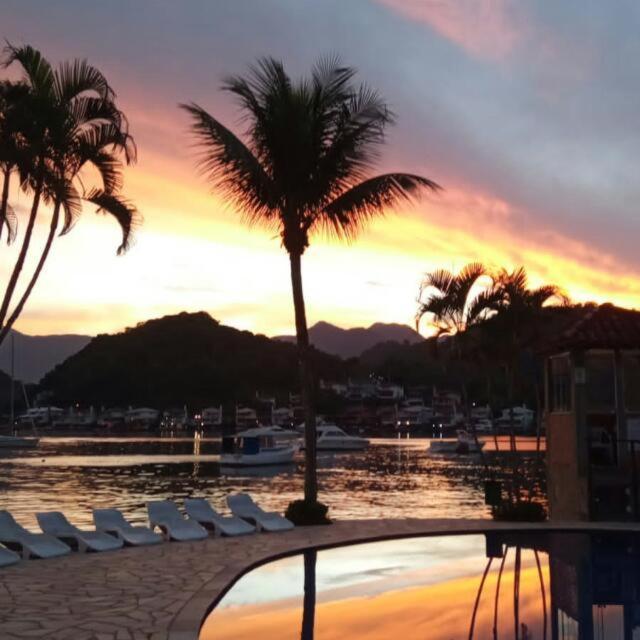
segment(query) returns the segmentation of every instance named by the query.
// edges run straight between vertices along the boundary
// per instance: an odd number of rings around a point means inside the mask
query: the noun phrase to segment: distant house
[[[381,383],[375,387],[375,396],[379,401],[390,402],[396,402],[404,398],[404,388],[399,385],[388,383]]]
[[[448,425],[455,424],[463,420],[461,395],[455,392],[438,390],[434,388],[433,393],[432,408],[434,419],[444,424]]]
[[[572,520],[640,519],[639,465],[640,445],[640,312],[605,304],[598,307],[585,308],[580,317],[560,329],[540,347],[545,355],[547,459],[550,514],[552,518]]]
[[[235,413],[235,422],[237,428],[247,428],[256,426],[258,422],[258,416],[256,410],[249,407],[237,406]]]
[[[151,425],[158,421],[160,414],[158,410],[146,407],[138,408],[131,409],[125,413],[124,419],[126,424],[145,425]]]

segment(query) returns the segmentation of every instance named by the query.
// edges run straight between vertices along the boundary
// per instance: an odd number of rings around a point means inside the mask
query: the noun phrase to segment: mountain
[[[49,371],[54,367],[82,349],[91,340],[90,336],[71,334],[59,335],[31,336],[12,330],[0,347],[0,368],[6,372],[11,373],[11,333],[14,337],[14,367],[15,379],[28,383],[37,383]]]
[[[221,403],[247,401],[255,396],[256,391],[278,395],[297,390],[299,373],[296,346],[222,325],[204,312],[178,314],[148,321],[114,335],[100,335],[90,341],[83,349],[60,364],[43,378],[41,388],[52,392],[56,403],[67,404],[72,402],[109,406],[148,405],[158,407],[201,407]],[[345,364],[339,358],[313,350],[312,356],[318,377],[333,380],[345,379]]]
[[[359,328],[343,329],[329,323],[321,321],[310,327],[309,332],[310,342],[318,349],[324,352],[346,358],[358,357],[365,351],[380,343],[388,342],[416,344],[424,340],[420,334],[407,325],[391,323],[392,324],[376,323],[367,328]],[[273,339],[288,342],[295,342],[295,336],[277,336]]]

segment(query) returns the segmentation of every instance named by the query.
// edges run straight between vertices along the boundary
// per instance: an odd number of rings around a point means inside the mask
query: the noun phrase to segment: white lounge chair
[[[31,557],[40,558],[49,558],[68,554],[71,550],[68,545],[49,535],[32,533],[17,523],[11,514],[7,511],[0,511],[0,540],[5,546],[14,551],[20,551],[24,560]]]
[[[4,547],[0,546],[0,567],[8,566],[16,563],[20,561],[20,556],[16,553]]]
[[[227,497],[227,503],[232,513],[237,516],[255,525],[258,531],[264,530],[270,532],[290,530],[294,528],[294,524],[290,521],[276,512],[266,512],[258,506],[248,494],[242,493],[233,495]]]
[[[201,540],[208,537],[208,531],[194,520],[184,518],[174,503],[165,499],[164,501],[152,501],[147,503],[147,507],[150,525],[152,529],[160,528],[166,540],[185,541]]]
[[[189,517],[197,522],[204,527],[214,531],[214,535],[236,536],[250,534],[255,532],[255,527],[239,517],[233,516],[225,517],[217,512],[205,498],[191,498],[184,500],[185,510]]]
[[[115,509],[93,509],[93,517],[96,530],[113,535],[122,540],[126,545],[135,546],[141,546],[161,543],[163,541],[162,536],[148,528],[143,526],[134,526],[127,521],[119,510]]]
[[[123,541],[115,537],[103,532],[82,530],[71,524],[61,512],[42,512],[36,514],[37,521],[44,533],[52,535],[82,552],[91,551],[99,552],[120,549],[123,545]]]

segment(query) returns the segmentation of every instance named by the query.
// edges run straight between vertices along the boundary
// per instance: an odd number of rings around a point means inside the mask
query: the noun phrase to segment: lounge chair
[[[37,513],[36,517],[39,524],[44,533],[54,536],[81,552],[92,551],[99,552],[120,549],[123,545],[123,541],[115,537],[103,532],[82,530],[71,524],[61,512],[52,512]]]
[[[147,503],[147,507],[151,529],[160,528],[166,540],[185,541],[201,540],[208,537],[208,531],[194,520],[184,518],[174,503],[165,499],[164,501],[152,501]]]
[[[185,509],[189,517],[197,522],[204,527],[214,531],[214,535],[236,536],[248,534],[255,532],[255,527],[239,517],[233,516],[224,517],[216,511],[206,499],[200,498],[191,498],[184,501]]]
[[[118,509],[93,509],[93,517],[96,530],[113,535],[122,540],[125,545],[136,546],[140,546],[156,544],[162,542],[162,536],[148,528],[143,526],[132,526]]]
[[[248,494],[242,493],[233,495],[227,497],[227,503],[232,513],[237,516],[255,525],[258,531],[266,531],[270,532],[290,530],[294,528],[294,524],[290,521],[276,512],[266,512],[258,506]]]
[[[4,547],[0,546],[0,567],[8,566],[16,563],[20,561],[20,556],[16,553]]]
[[[5,546],[14,551],[20,551],[24,560],[31,557],[42,558],[49,558],[68,554],[71,550],[68,545],[49,535],[32,533],[17,523],[11,514],[7,511],[0,511],[0,540]]]

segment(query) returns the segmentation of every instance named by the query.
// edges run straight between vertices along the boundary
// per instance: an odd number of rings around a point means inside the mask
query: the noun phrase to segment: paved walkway
[[[281,534],[262,534],[232,539],[211,539],[193,543],[169,543],[147,548],[129,548],[101,554],[77,554],[55,559],[25,562],[0,570],[0,639],[5,640],[39,638],[58,640],[197,640],[199,628],[212,603],[234,579],[250,567],[268,558],[313,546],[328,546],[344,543],[376,540],[390,537],[452,532],[475,532],[503,529],[585,528],[585,525],[511,525],[482,520],[406,520],[343,521],[330,526],[301,528]],[[630,528],[613,524],[597,528]]]

